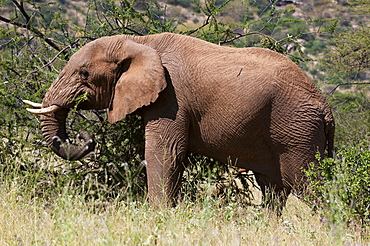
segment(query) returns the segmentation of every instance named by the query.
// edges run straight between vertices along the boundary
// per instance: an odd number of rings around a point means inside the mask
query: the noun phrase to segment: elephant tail
[[[326,140],[327,148],[328,158],[333,158],[334,156],[334,143],[335,125],[334,118],[331,111],[329,107],[328,107],[325,114],[324,120],[325,124],[325,128]]]

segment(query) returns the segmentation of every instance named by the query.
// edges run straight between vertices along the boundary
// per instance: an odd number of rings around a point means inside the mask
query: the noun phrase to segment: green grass
[[[265,209],[258,206],[246,206],[236,203],[229,203],[205,194],[201,195],[197,201],[193,202],[185,200],[181,202],[174,208],[158,210],[152,208],[145,202],[129,200],[100,198],[87,200],[85,195],[66,183],[62,183],[51,191],[32,181],[36,177],[11,175],[3,171],[0,186],[0,245],[370,245],[369,230],[354,223],[349,225],[339,224],[330,224],[324,219],[310,210],[308,206],[293,196],[290,197],[281,217],[277,217]],[[254,191],[257,201],[259,197],[258,191]]]

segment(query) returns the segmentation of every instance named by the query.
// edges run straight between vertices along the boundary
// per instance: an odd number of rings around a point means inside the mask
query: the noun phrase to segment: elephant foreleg
[[[185,168],[184,164],[186,159],[186,138],[180,133],[173,135],[174,131],[179,129],[173,129],[167,136],[166,132],[161,133],[157,130],[162,128],[157,125],[155,128],[147,127],[146,134],[145,158],[147,162],[147,172],[148,192],[149,202],[155,206],[171,206],[175,204],[174,201],[176,197],[180,186],[183,173]]]

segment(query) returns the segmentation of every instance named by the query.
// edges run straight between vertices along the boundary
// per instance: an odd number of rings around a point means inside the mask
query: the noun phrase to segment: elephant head
[[[47,92],[41,104],[24,101],[26,103],[39,109],[27,109],[32,113],[41,115],[42,132],[48,144],[56,154],[65,159],[74,160],[82,158],[95,149],[95,142],[87,132],[83,132],[77,136],[83,143],[79,145],[74,145],[69,140],[66,129],[66,120],[70,109],[74,107],[78,109],[108,109],[108,121],[113,124],[141,107],[148,105],[156,100],[159,94],[166,86],[164,69],[157,51],[152,48],[121,35],[119,36],[101,38],[87,44],[74,54]],[[87,99],[77,105],[78,99],[83,95],[87,95]]]

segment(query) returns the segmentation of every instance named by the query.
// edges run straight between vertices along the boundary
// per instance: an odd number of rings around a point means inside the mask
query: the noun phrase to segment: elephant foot
[[[273,182],[266,176],[259,174],[255,173],[256,180],[259,185],[261,189],[262,195],[262,206],[267,208],[277,214],[277,216],[281,216],[282,215],[282,211],[286,204],[287,199],[290,193],[291,193],[291,189],[289,188],[281,187],[277,185]]]

